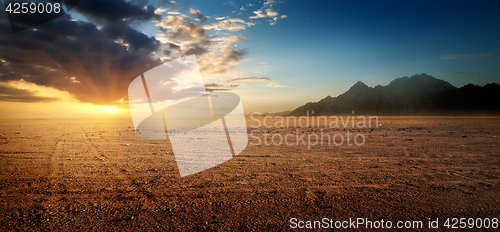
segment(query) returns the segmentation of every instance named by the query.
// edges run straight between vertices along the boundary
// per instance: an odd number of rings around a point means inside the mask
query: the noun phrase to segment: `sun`
[[[117,110],[113,107],[109,106],[107,107],[106,108],[107,112],[112,113],[116,111]]]

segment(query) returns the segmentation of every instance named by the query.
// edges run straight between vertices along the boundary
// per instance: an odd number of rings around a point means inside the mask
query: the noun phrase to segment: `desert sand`
[[[167,141],[142,139],[136,135],[130,119],[0,119],[0,231],[59,231],[82,230],[112,231],[203,230],[247,230],[265,231],[290,229],[290,219],[319,220],[325,217],[338,220],[361,217],[376,220],[422,220],[457,217],[500,218],[500,117],[380,117],[379,128],[360,130],[366,137],[364,146],[334,145],[298,146],[250,145],[236,157],[218,166],[196,174],[181,178],[178,172],[171,146]],[[267,128],[261,127],[261,131],[285,134],[298,128]],[[319,133],[320,128],[300,128],[300,133]],[[322,128],[328,132],[340,132],[345,129]],[[256,123],[251,120],[247,120],[249,126]]]

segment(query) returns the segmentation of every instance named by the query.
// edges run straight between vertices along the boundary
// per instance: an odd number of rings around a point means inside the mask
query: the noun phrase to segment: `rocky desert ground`
[[[246,149],[234,158],[218,166],[196,174],[180,178],[169,141],[142,139],[136,135],[130,119],[0,119],[0,230],[5,231],[194,231],[198,230],[247,231],[279,231],[291,229],[290,218],[305,221],[326,218],[344,221],[350,218],[421,221],[439,218],[441,224],[447,218],[500,218],[500,117],[379,117],[379,126],[374,128],[296,128],[292,127],[250,128],[257,122],[248,118],[249,133],[254,132]],[[362,146],[325,144],[308,147],[303,145],[264,145],[264,135],[296,133],[300,134],[343,133],[347,130],[365,135],[366,141]],[[257,138],[262,139],[260,145],[256,144]],[[291,144],[296,137],[289,136]]]

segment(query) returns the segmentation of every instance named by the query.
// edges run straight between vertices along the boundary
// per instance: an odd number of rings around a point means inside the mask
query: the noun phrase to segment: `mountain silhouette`
[[[317,102],[310,102],[292,111],[289,116],[299,116],[306,115],[308,111],[310,115],[352,115],[354,110],[354,115],[394,115],[399,116],[416,115],[420,116],[427,115],[500,115],[500,85],[493,83],[488,84],[482,87],[471,84],[458,88],[443,80],[438,79],[426,74],[419,74],[409,77],[404,77],[395,79],[385,86],[378,85],[374,87],[370,87],[360,81],[355,84],[346,92],[336,97],[329,96]]]

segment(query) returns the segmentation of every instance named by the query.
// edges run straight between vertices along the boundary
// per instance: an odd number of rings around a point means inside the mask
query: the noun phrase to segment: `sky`
[[[217,91],[231,91],[240,95],[245,112],[276,112],[294,109],[308,102],[317,101],[329,95],[338,96],[359,80],[370,86],[386,85],[395,78],[425,73],[447,81],[458,88],[469,83],[480,85],[500,81],[500,18],[498,1],[307,1],[290,0],[238,1],[227,0],[213,1],[191,0],[187,1],[145,0],[80,0],[68,13],[53,20],[20,32],[12,33],[11,24],[19,25],[41,20],[33,16],[11,20],[7,17],[3,2],[0,7],[0,117],[86,117],[129,116],[127,89],[133,79],[160,64],[182,57],[195,54],[207,89]]]

